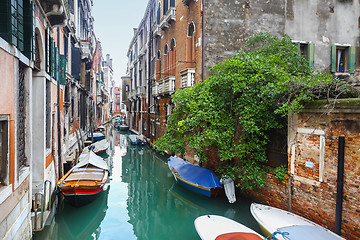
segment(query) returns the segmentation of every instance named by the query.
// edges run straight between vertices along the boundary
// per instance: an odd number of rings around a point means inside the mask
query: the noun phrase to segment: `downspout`
[[[153,38],[152,31],[152,24],[153,26],[152,19],[153,10],[151,5],[150,10],[150,34],[149,38],[148,57],[148,97],[148,106],[147,110],[148,114],[147,119],[148,124],[147,125],[147,134],[150,140],[151,135],[150,128],[151,121],[150,120],[150,100],[152,96],[151,95],[151,69],[152,65],[151,62],[152,42],[152,36]]]
[[[341,226],[342,218],[343,198],[343,190],[344,182],[343,183],[344,176],[344,161],[345,137],[339,137],[338,142],[338,165],[337,182],[337,186],[336,205],[335,226],[335,232],[336,234],[341,235]]]
[[[56,72],[57,88],[57,119],[58,125],[57,123],[58,139],[58,179],[61,179],[62,175],[62,166],[61,168],[62,160],[61,155],[62,151],[61,140],[61,126],[60,101],[60,88],[59,69],[57,73]],[[60,31],[59,33],[60,28],[58,26],[57,31],[57,44],[60,52]]]
[[[205,39],[204,41],[205,35],[205,4],[205,0],[202,0],[201,12],[202,24],[202,36],[201,41],[202,39],[201,50],[201,81],[204,81],[204,72],[205,58],[204,47]]]

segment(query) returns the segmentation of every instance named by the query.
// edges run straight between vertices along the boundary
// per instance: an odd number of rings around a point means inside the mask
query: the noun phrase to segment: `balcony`
[[[193,87],[195,80],[195,69],[191,68],[189,68],[180,72],[181,78],[181,88]]]
[[[158,89],[159,83],[157,82],[153,82],[152,85],[152,94],[154,97],[158,96]]]
[[[143,93],[143,88],[141,86],[137,86],[139,87],[136,87],[136,96],[141,96]]]
[[[91,46],[89,41],[83,40],[82,40],[80,44],[81,55],[81,59],[91,59]]]
[[[139,57],[141,57],[145,55],[146,51],[146,50],[145,46],[142,46],[139,52]]]
[[[68,4],[67,6],[67,1],[63,0],[42,0],[40,1],[39,1],[44,11],[46,16],[50,23],[51,27],[57,27],[65,26],[67,21],[65,20],[69,19],[70,14],[69,13]]]
[[[161,19],[160,23],[160,27],[161,29],[165,29],[169,27],[169,23],[170,24],[174,21],[176,21],[176,8],[174,7],[170,7],[166,13]]]
[[[161,93],[166,94],[173,94],[175,91],[175,76],[169,76],[163,79],[163,92]]]
[[[161,29],[158,24],[155,23],[152,30],[153,32],[153,36],[156,37],[160,37],[161,35]]]
[[[129,92],[128,98],[130,99],[134,99],[136,95],[136,91],[133,90]]]

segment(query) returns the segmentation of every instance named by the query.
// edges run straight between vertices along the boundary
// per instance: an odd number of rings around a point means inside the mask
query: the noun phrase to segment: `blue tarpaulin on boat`
[[[220,181],[215,174],[215,173],[208,169],[198,166],[191,164],[185,160],[177,158],[172,156],[168,160],[168,162],[170,169],[175,169],[176,171],[182,179],[186,180],[203,187],[208,188],[216,187],[220,187],[224,186],[220,183]]]
[[[292,225],[294,226],[290,226],[279,228],[278,231],[282,232],[286,232],[290,234],[285,236],[290,240],[301,240],[305,239],[310,240],[338,240],[342,239],[341,237],[319,226],[299,225]]]

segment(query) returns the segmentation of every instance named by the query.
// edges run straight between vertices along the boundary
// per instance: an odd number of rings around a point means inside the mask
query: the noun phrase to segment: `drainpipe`
[[[147,134],[150,140],[151,137],[150,126],[151,123],[150,118],[150,100],[152,96],[151,95],[151,66],[152,68],[151,60],[152,44],[153,39],[152,30],[153,23],[152,22],[152,16],[153,12],[152,5],[151,3],[150,10],[150,34],[149,38],[148,55],[148,106],[147,110],[148,114],[147,119],[148,124],[147,125]]]
[[[61,141],[61,123],[60,104],[60,85],[59,72],[56,73],[57,81],[57,119],[58,125],[57,123],[58,139],[58,171],[59,179],[61,179],[62,175],[62,166],[61,168],[62,161],[61,154],[62,150]],[[58,26],[57,31],[57,41],[58,49],[60,46],[60,31],[59,33],[60,28]]]
[[[204,81],[204,66],[205,58],[204,47],[205,39],[204,41],[205,35],[205,15],[204,17],[205,11],[205,0],[202,0],[201,12],[202,24],[202,36],[201,53],[201,81]]]
[[[343,188],[344,182],[343,184],[344,172],[344,158],[345,138],[343,137],[339,137],[338,142],[338,166],[337,183],[337,187],[336,206],[335,227],[335,232],[336,234],[341,235],[341,228],[342,216],[343,196]]]

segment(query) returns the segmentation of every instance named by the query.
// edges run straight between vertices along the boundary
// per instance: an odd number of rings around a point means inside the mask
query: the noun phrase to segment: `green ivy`
[[[187,150],[191,150],[203,161],[207,160],[207,152],[210,147],[217,149],[221,162],[218,173],[229,176],[238,181],[240,188],[251,189],[263,186],[266,174],[266,170],[263,163],[267,162],[266,147],[269,139],[268,132],[273,129],[283,128],[289,111],[297,113],[302,109],[305,104],[316,99],[330,97],[342,92],[347,92],[348,87],[346,83],[327,74],[320,72],[313,72],[305,58],[299,54],[298,50],[287,35],[280,38],[265,33],[261,33],[249,39],[246,45],[246,49],[235,53],[231,58],[220,63],[211,69],[212,75],[203,82],[196,84],[191,88],[179,90],[173,96],[173,101],[176,106],[169,118],[166,133],[155,143],[159,150],[181,155]],[[280,171],[277,175],[281,175],[284,171]]]

